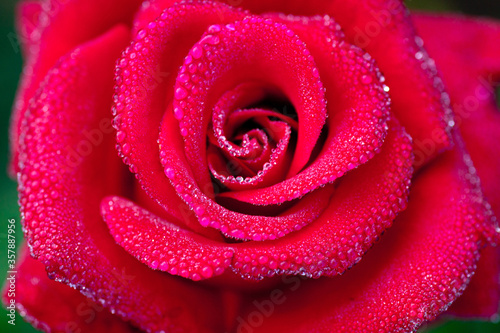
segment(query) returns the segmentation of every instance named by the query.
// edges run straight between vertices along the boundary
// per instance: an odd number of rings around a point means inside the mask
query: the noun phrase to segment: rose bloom
[[[410,13],[400,0],[281,1],[233,0],[224,1],[126,0],[30,0],[19,3],[17,21],[26,62],[11,121],[12,175],[17,174],[22,222],[26,243],[18,261],[15,297],[5,288],[3,304],[15,307],[35,328],[49,332],[410,332],[443,313],[466,317],[495,318],[499,302],[499,254],[494,245],[500,238],[497,219],[500,213],[500,115],[495,99],[495,83],[500,76],[500,23],[461,17]]]

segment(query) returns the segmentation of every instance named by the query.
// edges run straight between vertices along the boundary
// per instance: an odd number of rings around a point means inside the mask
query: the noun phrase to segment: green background
[[[16,44],[12,44],[13,39],[14,25],[13,21],[15,0],[0,0],[0,126],[0,229],[0,284],[4,281],[7,261],[6,255],[7,245],[6,241],[7,223],[8,219],[14,218],[19,222],[19,216],[17,202],[16,186],[15,182],[8,178],[5,171],[8,158],[8,125],[11,107],[15,93],[22,64],[21,54]],[[412,8],[455,11],[500,17],[500,1],[496,4],[490,0],[475,1],[465,0],[407,0],[407,4]],[[450,321],[443,323],[443,322],[422,328],[422,332],[442,333],[447,332],[500,332],[500,324],[477,322]],[[0,312],[0,332],[24,333],[37,332],[18,315],[16,319],[16,326],[7,325],[6,311],[2,308]],[[22,234],[19,223],[16,227],[17,246],[21,244]],[[488,2],[490,5],[481,5]]]

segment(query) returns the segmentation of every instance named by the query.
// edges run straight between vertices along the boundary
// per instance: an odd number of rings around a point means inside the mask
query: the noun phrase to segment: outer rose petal
[[[412,197],[408,209],[397,218],[393,227],[389,229],[378,244],[366,254],[361,262],[341,277],[302,281],[298,278],[285,278],[281,289],[276,288],[270,295],[255,299],[249,298],[247,308],[238,319],[239,327],[250,326],[254,332],[386,332],[413,331],[425,321],[432,320],[460,295],[474,271],[479,252],[485,241],[485,233],[493,227],[491,212],[486,208],[475,176],[469,172],[471,167],[463,153],[456,150],[446,153],[418,175],[411,192]],[[272,306],[272,315],[263,317],[263,310]]]
[[[48,278],[44,265],[30,257],[28,247],[23,247],[17,260],[16,273],[16,294],[15,299],[16,305],[22,316],[36,328],[45,332],[59,332],[104,333],[108,332],[115,333],[139,332],[140,331],[110,313],[100,305],[85,297],[79,292],[64,284],[52,280]],[[3,301],[6,306],[10,303],[6,284],[3,296]]]
[[[500,254],[498,248],[488,247],[482,253],[475,273],[465,291],[450,308],[446,313],[461,317],[480,318],[494,320],[498,320],[498,315],[500,300]]]
[[[18,169],[18,151],[20,128],[24,114],[29,106],[31,100],[47,72],[56,62],[62,56],[77,46],[101,34],[116,24],[121,23],[130,24],[133,15],[141,0],[109,0],[105,1],[95,0],[40,0],[41,10],[35,17],[38,7],[31,2],[22,2],[19,11],[22,18],[19,24],[19,34],[25,37],[27,32],[31,30],[29,41],[29,50],[15,102],[10,129],[11,159],[10,171],[13,175]],[[31,23],[37,25],[32,27]]]
[[[25,59],[29,58],[35,50],[37,42],[39,41],[39,32],[37,28],[39,24],[39,20],[43,10],[41,2],[37,0],[29,1],[24,0],[20,2],[17,8],[16,19],[17,30],[20,40],[20,42]]]
[[[437,62],[450,92],[453,107],[456,114],[456,122],[464,138],[465,143],[470,153],[481,180],[485,193],[493,207],[497,217],[500,217],[500,151],[497,146],[500,141],[500,111],[496,103],[495,88],[500,80],[500,47],[498,43],[500,36],[500,24],[484,20],[476,20],[463,18],[455,16],[435,16],[415,15],[414,20],[430,51]],[[438,29],[441,34],[434,34]]]
[[[20,149],[20,167],[19,187],[22,218],[27,240],[33,254],[45,265],[50,276],[82,291],[85,295],[97,300],[112,312],[146,330],[193,330],[202,332],[222,330],[224,305],[217,292],[165,274],[154,272],[131,257],[115,243],[100,216],[99,205],[102,198],[112,193],[123,194],[123,167],[115,151],[111,127],[101,127],[100,140],[90,141],[88,133],[94,133],[110,115],[113,86],[113,65],[129,39],[128,30],[125,26],[118,26],[99,38],[83,45],[63,58],[48,74],[23,125],[23,140]],[[87,147],[76,162],[68,158],[68,150],[77,149],[83,146]]]
[[[500,81],[500,24],[491,21],[465,18],[457,16],[448,16],[414,15],[413,19],[431,55],[436,61],[449,91],[453,108],[456,114],[455,120],[462,134],[481,181],[486,196],[491,204],[496,216],[500,218],[500,151],[497,146],[500,141],[500,111],[495,100],[494,86]],[[499,272],[500,259],[497,249],[488,249],[485,257],[480,259],[478,271],[471,281],[471,285],[453,307],[452,313],[469,317],[489,317],[497,313],[500,299]]]

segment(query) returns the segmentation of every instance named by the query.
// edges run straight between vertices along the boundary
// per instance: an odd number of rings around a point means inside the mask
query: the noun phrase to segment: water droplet
[[[182,99],[186,98],[188,94],[186,90],[184,88],[180,87],[178,87],[175,91],[175,98],[178,99]]]
[[[361,79],[361,81],[362,83],[367,85],[372,83],[372,77],[368,75],[363,75]]]
[[[213,25],[208,28],[208,32],[212,34],[217,33],[221,31],[221,27],[218,25]]]
[[[174,117],[178,120],[182,119],[182,118],[184,114],[183,115],[183,110],[181,108],[177,107],[175,107],[174,110]]]
[[[201,273],[204,278],[208,278],[212,276],[213,275],[213,271],[211,267],[207,266],[202,269]]]
[[[169,167],[168,166],[165,170],[165,173],[169,179],[173,179],[175,177],[175,173],[173,169]]]
[[[124,141],[126,137],[126,136],[125,132],[121,131],[118,131],[117,134],[117,142],[120,143]]]
[[[203,49],[197,44],[192,48],[191,53],[194,58],[197,59],[201,58],[203,55]]]

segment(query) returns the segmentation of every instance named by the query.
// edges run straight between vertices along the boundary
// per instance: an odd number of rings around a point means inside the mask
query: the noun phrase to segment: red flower
[[[17,171],[24,232],[33,260],[24,252],[19,267],[17,308],[41,330],[124,331],[136,330],[175,332],[279,332],[412,331],[443,312],[471,285],[454,307],[454,314],[488,317],[496,313],[499,299],[497,251],[491,247],[498,239],[500,156],[500,122],[493,87],[500,71],[500,24],[449,17],[411,16],[400,0],[340,1],[175,1],[50,0],[23,2],[19,8],[19,25],[27,61],[12,123],[13,171]],[[438,65],[428,55],[423,41]]]

